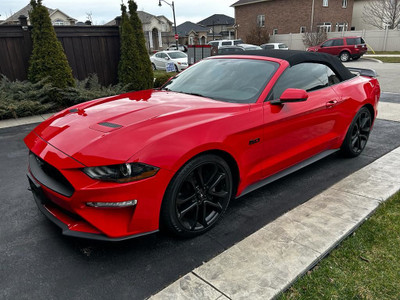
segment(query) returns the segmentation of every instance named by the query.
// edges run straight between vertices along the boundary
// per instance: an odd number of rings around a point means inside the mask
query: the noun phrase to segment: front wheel
[[[206,154],[197,157],[191,160],[179,170],[170,183],[166,191],[161,209],[160,222],[161,229],[165,229],[177,236],[184,237],[193,237],[201,234],[209,230],[220,220],[228,205],[232,194],[232,188],[233,184],[231,172],[229,166],[221,157],[210,154]]]
[[[362,107],[358,112],[352,122],[349,128],[345,138],[341,147],[341,152],[347,157],[355,157],[361,154],[365,147],[367,143],[371,129],[372,123],[372,119],[370,111],[366,107]]]

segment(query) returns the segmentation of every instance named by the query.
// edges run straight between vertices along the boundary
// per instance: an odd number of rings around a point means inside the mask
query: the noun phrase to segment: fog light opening
[[[128,200],[130,201],[116,202],[87,202],[86,205],[90,207],[103,208],[120,208],[136,206],[137,202],[137,200]]]

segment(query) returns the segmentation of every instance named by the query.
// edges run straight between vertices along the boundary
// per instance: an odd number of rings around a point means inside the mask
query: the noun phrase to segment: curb
[[[51,116],[55,114],[56,113],[50,113],[46,114],[40,115],[35,116],[25,117],[15,119],[11,119],[1,120],[0,123],[0,129],[18,126],[42,122]]]

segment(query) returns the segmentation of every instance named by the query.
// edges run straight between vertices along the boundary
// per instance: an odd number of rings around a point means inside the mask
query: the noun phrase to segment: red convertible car
[[[380,87],[373,70],[357,69],[358,75],[343,66],[337,58],[326,54],[290,51],[248,51],[241,54],[217,56],[203,60],[174,77],[159,90],[145,90],[89,101],[61,111],[39,125],[24,139],[29,151],[29,183],[39,209],[63,230],[65,235],[103,240],[120,240],[154,232],[161,228],[183,237],[191,237],[202,233],[214,226],[226,210],[231,198],[241,196],[259,187],[339,150],[345,155],[351,157],[358,156],[364,149],[377,114],[377,105],[380,95]]]

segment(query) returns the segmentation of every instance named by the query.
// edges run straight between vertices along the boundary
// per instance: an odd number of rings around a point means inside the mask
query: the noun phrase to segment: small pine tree
[[[118,74],[119,82],[131,90],[140,90],[141,86],[137,79],[137,74],[139,74],[139,64],[138,66],[139,57],[138,50],[136,46],[135,35],[133,28],[130,22],[127,13],[125,4],[121,4],[121,10],[122,14],[121,18],[120,39],[120,59],[118,69]]]
[[[146,46],[146,41],[144,36],[143,27],[137,13],[137,4],[132,0],[128,0],[128,4],[130,17],[130,22],[133,28],[135,35],[135,39],[136,45],[138,52],[139,58],[138,67],[138,72],[136,75],[136,80],[140,89],[149,89],[153,87],[153,78],[154,78],[151,61],[150,60]]]
[[[61,44],[57,38],[49,16],[48,10],[42,4],[42,0],[31,0],[32,11],[30,13],[30,20],[33,28],[32,32],[33,48],[29,63],[28,78],[31,82],[35,83],[47,78],[46,83],[51,83],[54,87],[63,88],[70,86],[74,86],[75,82],[73,77],[72,72]]]

